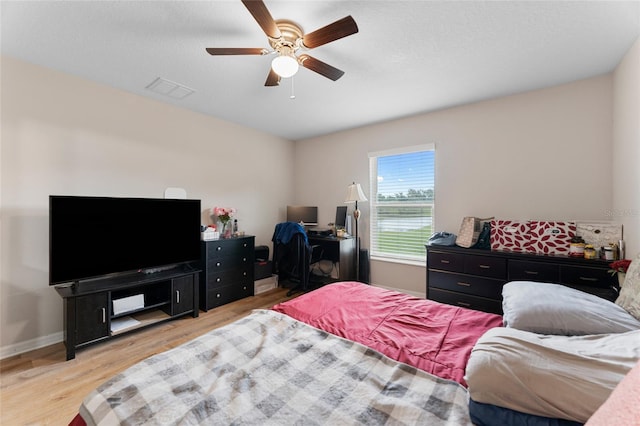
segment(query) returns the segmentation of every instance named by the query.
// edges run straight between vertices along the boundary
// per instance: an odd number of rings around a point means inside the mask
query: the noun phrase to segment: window
[[[371,255],[380,258],[425,262],[425,243],[432,234],[433,224],[434,202],[435,148],[432,144],[393,150],[370,153],[370,183],[371,193],[370,244]]]

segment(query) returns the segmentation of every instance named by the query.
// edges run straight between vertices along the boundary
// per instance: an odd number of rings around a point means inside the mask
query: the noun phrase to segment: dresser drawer
[[[214,274],[219,273],[223,271],[231,269],[244,268],[249,265],[253,265],[253,258],[243,253],[239,255],[235,256],[217,256],[207,259],[205,267],[209,274]]]
[[[579,266],[572,266],[562,265],[560,268],[560,282],[572,286],[586,286],[606,288],[616,284],[616,279],[610,275],[606,269],[600,268],[595,268]]]
[[[560,266],[556,264],[539,262],[535,262],[515,260],[510,260],[508,263],[508,277],[509,281],[521,280],[542,282],[559,283],[560,281]]]
[[[207,289],[206,306],[201,306],[202,310],[207,310],[219,306],[253,295],[253,283],[245,282],[247,283]]]
[[[206,242],[207,249],[212,256],[226,256],[230,255],[237,256],[241,254],[252,255],[254,250],[254,246],[248,238],[241,238],[237,239],[223,239],[210,241]]]
[[[439,302],[471,309],[498,314],[502,315],[502,306],[500,301],[493,300],[450,291],[431,288],[429,290],[429,299]]]
[[[428,265],[427,265],[429,269],[434,269],[450,271],[459,271],[463,270],[464,264],[464,255],[455,253],[435,252],[428,252]]]
[[[501,294],[503,285],[505,281],[496,279],[477,277],[465,275],[434,271],[429,274],[429,288],[435,287],[441,289],[494,299],[501,300]]]
[[[253,271],[247,267],[243,268],[214,272],[209,272],[206,276],[206,280],[203,276],[203,283],[208,287],[206,288],[220,287],[232,284],[246,280],[253,280]]]
[[[466,255],[464,258],[464,273],[469,274],[501,279],[506,279],[507,275],[506,259],[486,256]]]

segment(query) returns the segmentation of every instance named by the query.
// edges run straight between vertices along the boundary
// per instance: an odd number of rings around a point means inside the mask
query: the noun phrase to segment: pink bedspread
[[[401,362],[414,366],[440,377],[457,381],[466,387],[463,377],[471,350],[478,339],[485,331],[502,325],[502,316],[453,306],[355,282],[342,282],[327,285],[319,289],[274,306],[273,309],[320,329],[365,345]]]

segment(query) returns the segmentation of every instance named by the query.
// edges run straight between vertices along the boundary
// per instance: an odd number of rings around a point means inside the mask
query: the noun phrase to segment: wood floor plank
[[[287,289],[279,288],[201,313],[198,318],[186,317],[163,323],[78,350],[75,359],[66,362],[65,346],[61,343],[0,360],[0,425],[67,425],[77,413],[80,405],[86,395],[109,378],[136,363],[152,355],[168,350],[214,329],[246,316],[254,309],[267,309],[279,302],[292,299],[286,296]]]

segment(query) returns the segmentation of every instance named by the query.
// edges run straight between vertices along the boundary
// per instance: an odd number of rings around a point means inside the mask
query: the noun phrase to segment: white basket
[[[271,275],[273,276],[258,280],[254,281],[254,296],[276,288],[278,287],[278,275]]]

